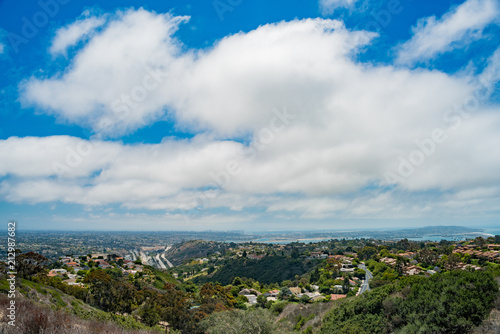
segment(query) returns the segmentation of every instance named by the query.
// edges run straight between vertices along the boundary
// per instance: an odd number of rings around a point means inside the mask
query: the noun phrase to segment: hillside
[[[17,284],[16,304],[16,315],[15,328],[6,324],[9,320],[5,311],[11,301],[6,294],[8,287],[5,280],[0,280],[0,333],[49,333],[53,334],[66,333],[78,334],[97,333],[122,334],[147,334],[160,333],[165,330],[160,327],[151,328],[141,323],[131,316],[120,315],[100,310],[87,304],[81,300],[69,295],[54,287],[36,283],[22,278]]]
[[[165,253],[166,258],[175,266],[181,265],[185,261],[194,258],[202,258],[207,256],[216,252],[224,253],[225,249],[228,247],[227,244],[211,241],[195,240],[190,241],[186,241],[175,245],[171,248]]]
[[[209,334],[222,333],[226,334],[275,333],[333,334],[375,334],[379,333],[412,334],[420,333],[425,334],[453,333],[462,334],[495,334],[500,332],[500,298],[497,285],[491,273],[456,271],[451,273],[437,274],[430,278],[420,277],[407,277],[397,282],[374,289],[360,296],[335,301],[306,304],[279,301],[267,309],[258,308],[245,310],[234,310],[215,313],[204,320],[201,324]]]
[[[296,274],[300,276],[308,272],[314,268],[317,262],[313,260],[305,260],[279,256],[265,257],[260,260],[252,260],[244,258],[228,260],[226,264],[220,269],[213,273],[212,275],[196,277],[193,281],[199,283],[208,281],[211,282],[218,282],[224,285],[230,284],[235,277],[242,276],[253,279],[262,283],[267,284],[294,279]]]
[[[484,272],[470,272],[458,270],[441,274],[436,274],[429,278],[421,277],[407,277],[395,283],[374,289],[358,297],[349,299],[336,308],[329,312],[325,318],[321,333],[355,333],[359,334],[398,333],[471,333],[476,326],[481,326],[483,321],[490,313],[498,296],[498,285],[492,274]]]

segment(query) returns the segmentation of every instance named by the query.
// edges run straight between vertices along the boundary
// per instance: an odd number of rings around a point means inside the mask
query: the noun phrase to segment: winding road
[[[365,265],[366,264],[362,263],[357,266],[365,271],[365,278],[362,284],[358,293],[358,295],[363,293],[366,291],[370,290],[369,284],[369,280],[373,277],[373,275],[368,269]]]

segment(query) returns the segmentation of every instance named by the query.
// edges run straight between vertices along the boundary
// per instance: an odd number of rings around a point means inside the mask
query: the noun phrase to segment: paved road
[[[136,261],[137,259],[137,257],[134,251],[135,250],[131,250],[130,252],[132,256],[132,261]]]
[[[161,256],[170,268],[174,267],[170,261],[165,257],[164,253],[162,253]]]
[[[160,254],[157,254],[156,256],[156,260],[161,269],[166,269],[166,267],[163,262],[162,262],[160,258]]]
[[[143,264],[146,265],[151,265],[150,260],[149,262],[149,257],[144,251],[140,250],[139,253]]]
[[[366,291],[370,290],[369,284],[369,280],[373,277],[373,274],[368,270],[364,264],[365,263],[362,263],[357,266],[365,271],[365,278],[361,286],[358,294],[361,294],[365,292]]]

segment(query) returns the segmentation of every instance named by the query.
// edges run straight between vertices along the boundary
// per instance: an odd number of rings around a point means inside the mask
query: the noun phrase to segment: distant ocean
[[[484,231],[484,233],[486,233],[494,235],[500,235],[500,227],[486,227],[481,229],[485,230]]]

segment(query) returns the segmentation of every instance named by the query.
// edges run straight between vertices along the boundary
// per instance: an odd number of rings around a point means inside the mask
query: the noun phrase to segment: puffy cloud
[[[89,37],[98,27],[102,26],[105,22],[105,17],[89,17],[84,19],[78,20],[71,24],[58,30],[55,36],[49,51],[54,55],[59,54],[65,54],[68,48],[75,45],[83,39]]]
[[[212,49],[207,51],[180,53],[179,43],[171,36],[186,18],[152,14],[143,10],[121,13],[99,34],[92,38],[73,60],[73,64],[65,73],[46,80],[32,78],[24,84],[24,99],[26,103],[32,103],[65,120],[90,126],[96,132],[107,135],[118,135],[132,131],[162,117],[168,109],[182,125],[201,130],[209,130],[225,135],[246,133],[262,125],[272,106],[292,104],[299,109],[311,109],[309,103],[316,97],[320,99],[330,92],[332,80],[325,75],[324,69],[340,71],[346,60],[346,56],[368,42],[375,34],[363,32],[348,32],[340,21],[317,19],[265,25],[247,34],[239,34],[225,38]]]
[[[177,215],[185,209],[191,215],[222,209],[237,211],[260,209],[267,215],[297,216],[308,219],[323,219],[340,216],[414,217],[433,212],[441,214],[464,199],[454,195],[500,183],[497,167],[500,163],[500,156],[492,154],[500,144],[500,114],[496,105],[487,106],[487,99],[469,79],[436,71],[405,69],[387,65],[371,65],[356,61],[356,54],[376,35],[362,31],[349,31],[337,20],[312,19],[264,25],[252,31],[228,36],[207,50],[185,50],[172,35],[186,18],[137,10],[119,13],[79,51],[67,71],[48,79],[30,79],[24,86],[24,100],[45,108],[46,112],[75,123],[89,125],[99,134],[127,133],[168,114],[176,123],[197,135],[191,140],[165,139],[162,143],[129,145],[108,141],[91,142],[71,137],[11,138],[0,142],[0,160],[9,162],[0,166],[1,183],[0,192],[7,200],[15,202],[59,201],[89,205],[120,204],[128,208],[162,209]],[[498,192],[489,192],[474,205],[468,200],[461,215],[498,202]],[[484,73],[494,68],[497,60],[493,57]],[[132,97],[143,91],[147,93],[140,102]],[[422,193],[433,193],[423,199]]]
[[[484,28],[493,22],[497,21],[500,13],[498,0],[468,0],[442,16],[439,20],[434,16],[423,19],[418,22],[417,26],[413,28],[413,38],[401,45],[398,50],[397,61],[402,64],[410,64],[431,59],[443,53],[448,52],[454,49],[463,47],[480,38]]]
[[[319,2],[320,8],[322,11],[323,15],[329,15],[333,13],[336,9],[341,8],[352,8],[357,1],[358,0],[320,0]]]
[[[67,121],[87,125],[99,133],[109,135],[122,134],[143,126],[162,114],[162,104],[157,101],[159,94],[153,91],[163,79],[157,73],[161,68],[165,71],[174,60],[179,52],[179,44],[171,37],[181,21],[186,21],[186,17],[173,17],[168,14],[158,15],[142,10],[118,12],[101,33],[96,33],[75,57],[72,64],[65,73],[46,80],[32,79],[24,84],[25,100]],[[122,101],[123,96],[136,99],[128,104]],[[170,74],[175,76],[175,69],[170,68]],[[175,81],[173,77],[169,83],[174,85]]]

